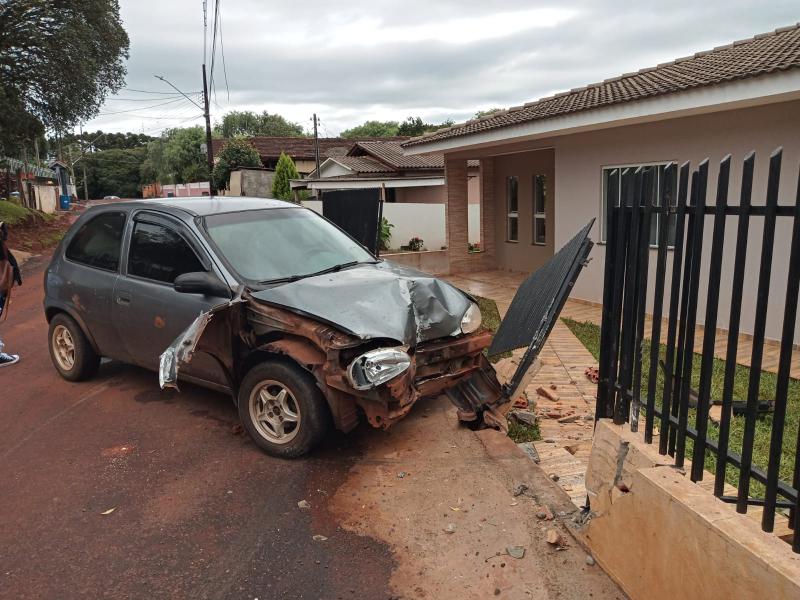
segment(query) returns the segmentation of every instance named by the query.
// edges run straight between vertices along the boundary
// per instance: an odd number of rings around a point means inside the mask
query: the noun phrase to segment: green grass
[[[488,298],[478,296],[474,296],[478,303],[482,318],[482,327],[489,330],[494,334],[499,327],[502,319],[501,318],[495,301]],[[512,352],[504,352],[490,358],[491,363],[495,363],[504,358],[510,357]]]
[[[35,210],[27,208],[13,202],[0,199],[0,221],[4,222],[8,225],[17,225],[26,223],[37,220],[51,221],[56,218],[55,215],[51,215]]]
[[[781,480],[792,482],[798,430],[800,423],[800,380],[790,379],[789,384],[780,473]],[[768,415],[762,419],[757,420],[753,456],[753,463],[766,471],[768,461],[772,422],[772,416]],[[563,318],[564,322],[595,358],[599,360],[600,346],[600,328],[596,324]],[[733,387],[733,400],[746,400],[751,368],[741,365],[736,366]],[[725,361],[715,358],[712,366],[711,400],[718,400],[722,398],[724,379]],[[730,450],[741,453],[745,419],[741,417],[732,417],[729,442]],[[761,371],[759,399],[770,400],[775,398],[777,377],[774,373]],[[642,398],[646,397],[650,364],[650,341],[646,339],[642,359]],[[694,353],[692,363],[692,387],[698,390],[700,368],[702,358],[700,354]],[[656,405],[660,407],[664,382],[663,370],[659,367],[657,371]],[[705,458],[705,468],[713,474],[716,468],[715,456],[707,451]],[[729,466],[725,477],[733,486],[738,484],[738,470]],[[764,489],[761,484],[752,481],[750,489],[752,497],[763,497]],[[709,421],[709,437],[718,439],[719,427]],[[697,410],[689,409],[689,424],[694,426]],[[692,440],[687,440],[687,458],[691,458]],[[663,360],[666,346],[661,345],[660,354]]]
[[[532,426],[526,425],[513,420],[508,420],[508,436],[516,443],[520,443],[536,441],[541,439],[540,429],[538,423]]]

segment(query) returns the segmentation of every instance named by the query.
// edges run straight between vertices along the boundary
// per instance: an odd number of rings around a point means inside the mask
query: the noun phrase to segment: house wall
[[[436,186],[413,187],[403,188],[395,188],[395,199],[396,203],[439,204],[444,204],[446,200],[446,188],[443,184]]]
[[[603,167],[634,164],[689,160],[693,169],[706,157],[710,159],[707,203],[714,204],[720,160],[729,152],[732,156],[728,203],[737,204],[739,199],[743,157],[752,149],[757,153],[753,190],[753,204],[765,204],[769,156],[778,145],[784,148],[779,204],[793,205],[796,201],[800,147],[800,100],[762,106],[660,121],[544,139],[481,151],[483,155],[495,155],[496,261],[498,268],[529,271],[539,266],[544,258],[531,244],[531,176],[539,166],[547,167],[544,157],[551,152],[555,166],[547,214],[549,230],[548,251],[562,246],[593,217],[598,220],[590,236],[597,242],[600,238],[600,216]],[[792,225],[784,218],[778,220],[770,293],[771,302],[767,322],[767,338],[780,339]],[[752,334],[762,238],[762,219],[751,219],[746,272],[746,292],[743,297],[741,331]],[[572,297],[600,303],[602,299],[605,246],[599,242],[591,252],[591,261],[576,283]],[[731,291],[736,220],[727,218],[719,311],[717,326],[727,330],[731,297],[740,290]],[[505,243],[505,177],[511,174],[520,176],[520,243]],[[704,233],[704,257],[701,263],[701,283],[707,281],[712,228],[708,216]],[[701,293],[698,305],[698,323],[704,323],[706,294]],[[654,273],[656,250],[650,252],[650,269]],[[519,152],[524,148],[540,148],[542,152]],[[800,341],[800,328],[795,324],[795,342]],[[667,282],[670,276],[671,253],[668,257]],[[648,309],[652,309],[652,290],[648,295]]]
[[[558,200],[556,191],[559,186],[554,173],[554,152],[551,148],[543,150],[496,156],[494,161],[495,241],[495,257],[498,268],[522,271],[532,271],[538,268],[553,255],[555,204]],[[546,245],[533,245],[533,177],[538,174],[544,174],[547,178],[546,223],[547,221]],[[507,242],[507,178],[511,176],[518,176],[519,242]]]

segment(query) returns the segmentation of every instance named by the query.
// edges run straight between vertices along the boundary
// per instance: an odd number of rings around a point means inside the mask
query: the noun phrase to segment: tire
[[[304,455],[318,445],[330,428],[331,418],[327,404],[311,375],[294,364],[281,361],[265,361],[253,367],[244,378],[238,394],[238,410],[242,425],[259,448],[273,456],[284,458],[294,458]]]
[[[81,328],[74,319],[64,313],[58,313],[49,323],[48,343],[51,360],[61,377],[69,381],[81,381],[89,378],[95,374],[100,364],[100,357],[93,349],[89,341]]]

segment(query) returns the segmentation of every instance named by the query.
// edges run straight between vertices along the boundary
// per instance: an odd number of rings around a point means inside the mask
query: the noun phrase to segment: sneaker
[[[0,352],[0,368],[12,365],[19,361],[19,355],[11,355],[4,352]]]

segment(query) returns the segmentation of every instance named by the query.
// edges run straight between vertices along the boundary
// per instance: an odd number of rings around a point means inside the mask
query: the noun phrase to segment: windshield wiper
[[[262,281],[258,283],[264,285],[268,284],[293,282],[298,280],[340,271],[340,270],[361,264],[375,264],[379,261],[356,261],[358,260],[337,264],[319,271],[301,275],[294,275],[287,277]]]

